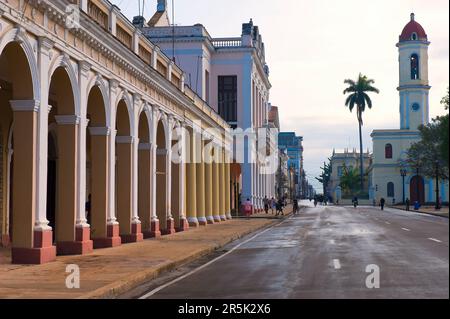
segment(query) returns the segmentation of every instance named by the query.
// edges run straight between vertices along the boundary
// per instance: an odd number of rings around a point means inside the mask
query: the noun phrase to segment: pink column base
[[[199,225],[202,226],[207,226],[208,225],[208,221],[206,220],[202,220],[204,221],[199,221]]]
[[[76,237],[74,242],[57,242],[57,251],[58,255],[81,255],[88,254],[93,252],[93,242],[90,238],[90,227],[79,227],[81,228],[76,228],[75,233],[75,237]]]
[[[151,224],[151,228],[149,231],[145,231],[144,234],[144,238],[158,238],[162,236],[160,229],[159,221],[152,221]]]
[[[163,231],[164,236],[165,235],[169,235],[174,234],[176,233],[175,226],[175,222],[172,218],[172,220],[168,220],[167,223],[167,229]]]
[[[107,225],[107,237],[105,238],[95,238],[93,239],[94,245],[94,249],[110,248],[120,246],[122,243],[121,237],[119,235],[119,231],[120,229],[118,224],[116,225]]]
[[[180,220],[180,227],[176,229],[177,232],[181,232],[189,230],[189,223],[187,219],[185,218],[184,218]]]
[[[34,231],[34,248],[28,248],[12,247],[12,264],[42,264],[50,262],[56,260],[56,247],[52,245],[53,237],[53,233],[50,229],[46,231]]]
[[[210,225],[216,224],[215,223],[214,219],[207,219],[207,223]]]
[[[121,235],[122,241],[124,243],[133,243],[140,242],[144,240],[144,236],[141,229],[143,225],[139,224],[132,224],[131,234]]]

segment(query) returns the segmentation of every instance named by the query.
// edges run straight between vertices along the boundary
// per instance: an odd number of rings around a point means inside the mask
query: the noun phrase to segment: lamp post
[[[405,178],[407,175],[407,171],[406,169],[402,169],[400,170],[402,178],[403,196],[403,205],[407,204],[406,203],[405,188]]]

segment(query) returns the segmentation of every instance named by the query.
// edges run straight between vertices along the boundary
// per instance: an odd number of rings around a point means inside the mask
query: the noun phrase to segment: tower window
[[[411,79],[414,80],[418,80],[420,79],[419,66],[419,58],[417,54],[413,54],[410,59],[411,71]]]
[[[393,148],[392,144],[387,144],[385,147],[385,158],[388,159],[392,159],[393,157]]]
[[[395,197],[395,188],[394,183],[390,182],[389,182],[387,186],[387,197],[393,197],[391,198]]]
[[[415,33],[412,33],[411,38],[414,42],[415,41],[417,40],[417,33],[413,32]]]
[[[224,120],[228,122],[237,122],[237,93],[238,95],[237,86],[237,76],[218,76],[218,109],[219,113]]]
[[[416,112],[420,110],[420,105],[418,103],[414,103],[411,108],[412,108],[413,111]]]

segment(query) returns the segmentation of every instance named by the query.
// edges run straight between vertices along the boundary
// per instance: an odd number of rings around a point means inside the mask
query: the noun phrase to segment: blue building
[[[288,163],[288,169],[293,168],[295,172],[295,186],[296,192],[295,196],[300,197],[302,193],[302,182],[303,178],[302,174],[303,170],[303,137],[297,135],[293,132],[280,132],[278,139],[279,149],[286,151],[289,158]]]

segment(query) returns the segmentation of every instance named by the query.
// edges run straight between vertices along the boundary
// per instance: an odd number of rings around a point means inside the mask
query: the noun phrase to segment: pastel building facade
[[[297,134],[293,132],[280,132],[278,138],[279,149],[285,151],[289,158],[288,161],[288,167],[294,171],[293,186],[294,184],[294,196],[300,198],[302,194],[303,176],[304,169],[303,168],[303,137],[295,135]]]
[[[271,85],[269,79],[269,69],[266,63],[264,45],[258,27],[251,22],[242,24],[242,33],[240,37],[220,38],[213,38],[202,24],[190,26],[171,26],[166,18],[167,14],[167,1],[159,1],[157,11],[147,24],[141,28],[141,32],[154,43],[183,70],[185,82],[199,97],[207,103],[234,129],[240,129],[244,131],[250,129],[255,132],[261,128],[269,128],[270,94]],[[245,159],[243,163],[232,163],[232,183],[239,186],[233,188],[233,197],[240,197],[241,202],[250,199],[256,210],[262,210],[264,196],[270,197],[275,195],[275,169],[268,168],[275,163],[269,163],[257,154],[251,151],[251,144],[245,143]],[[264,143],[268,154],[273,154],[277,151],[276,142],[276,133],[272,135],[264,141],[258,140],[258,143]],[[257,149],[263,145],[256,145]]]
[[[229,191],[231,166],[227,159],[233,147],[225,134],[229,126],[220,115],[185,84],[183,71],[165,55],[108,0],[79,0],[31,1],[11,0],[0,2],[0,225],[1,245],[11,248],[12,263],[38,264],[55,260],[56,256],[86,254],[98,249],[141,241],[146,238],[168,235],[194,227],[222,222],[231,218],[231,195]],[[216,159],[208,163],[197,154],[207,147]],[[78,16],[68,20],[66,11],[69,5]],[[203,135],[198,142],[195,132]]]
[[[431,88],[428,76],[428,51],[430,43],[424,29],[415,19],[415,15],[411,13],[411,20],[404,28],[401,34],[397,45],[399,52],[399,85],[398,89],[400,100],[399,106],[400,118],[399,129],[374,130],[372,134],[373,144],[373,164],[371,170],[371,198],[378,201],[382,198],[386,199],[388,203],[400,203],[408,197],[412,202],[430,203],[436,201],[436,181],[423,176],[413,168],[403,167],[407,151],[412,144],[420,140],[419,126],[429,124],[429,93]],[[448,182],[439,182],[440,194],[443,202],[448,202]],[[408,171],[402,173],[404,169]]]

